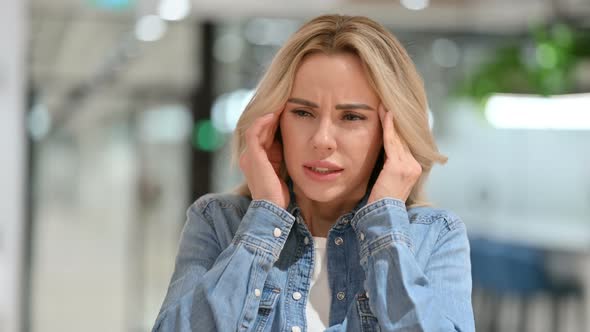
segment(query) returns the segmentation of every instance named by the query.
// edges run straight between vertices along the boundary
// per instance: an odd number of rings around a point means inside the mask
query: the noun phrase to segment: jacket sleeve
[[[442,226],[436,237],[435,243],[425,268],[419,266],[414,253],[414,245],[409,234],[409,217],[404,203],[399,200],[385,198],[366,206],[359,211],[351,223],[359,238],[361,263],[366,275],[365,285],[370,309],[377,319],[382,331],[475,331],[471,299],[471,273],[469,245],[464,224],[456,216],[445,214],[437,216]]]
[[[228,231],[229,227],[214,227],[225,222],[221,209],[225,208],[220,202],[205,196],[190,207],[187,213],[187,220],[182,233],[174,270],[167,294],[152,331],[157,332],[188,331],[246,331],[251,328],[257,315],[260,297],[268,272],[278,258],[295,219],[285,210],[269,202],[260,200],[252,201],[241,221],[237,231],[230,245],[225,248],[221,247],[217,240],[217,232]]]

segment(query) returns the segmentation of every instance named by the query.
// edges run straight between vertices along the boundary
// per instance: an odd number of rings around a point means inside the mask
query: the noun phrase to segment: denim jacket
[[[314,261],[313,239],[295,203],[285,209],[265,200],[251,200],[247,197],[228,194],[209,194],[198,199],[188,210],[186,223],[182,233],[175,268],[167,294],[152,331],[156,332],[187,331],[279,331],[292,332],[307,331],[305,311]],[[328,331],[475,331],[471,299],[471,271],[468,241],[464,224],[457,216],[445,210],[423,207],[407,209],[402,201],[386,198],[366,205],[366,196],[353,211],[340,217],[328,233],[327,252],[329,283],[332,295]]]

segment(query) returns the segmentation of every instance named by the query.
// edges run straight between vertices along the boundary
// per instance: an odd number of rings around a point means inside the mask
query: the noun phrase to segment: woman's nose
[[[312,145],[315,150],[322,151],[331,151],[335,150],[336,146],[336,142],[333,131],[333,126],[328,119],[320,122],[316,129],[311,141]]]

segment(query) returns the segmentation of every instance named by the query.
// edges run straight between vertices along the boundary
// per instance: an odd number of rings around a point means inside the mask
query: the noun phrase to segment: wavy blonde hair
[[[396,128],[401,138],[405,140],[414,157],[422,167],[423,171],[406,201],[406,207],[430,205],[425,197],[424,186],[434,162],[445,164],[447,157],[439,153],[428,123],[428,104],[423,82],[407,52],[396,38],[380,24],[366,17],[337,15],[324,15],[313,19],[302,26],[277,53],[259,84],[252,99],[239,119],[234,136],[234,161],[238,159],[245,147],[245,132],[255,119],[267,113],[278,111],[286,102],[290,95],[296,72],[302,60],[306,55],[319,52],[329,55],[344,52],[353,53],[360,58],[371,86],[380,98],[383,105],[393,113]],[[235,190],[240,194],[250,196],[248,185],[244,182]],[[286,179],[286,167],[282,167],[281,176]]]

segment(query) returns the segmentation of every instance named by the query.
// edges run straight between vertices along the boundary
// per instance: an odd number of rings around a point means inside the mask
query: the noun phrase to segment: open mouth
[[[303,166],[307,169],[313,172],[320,174],[330,174],[337,173],[342,171],[342,169],[331,169],[319,167],[315,167]]]
[[[344,170],[340,168],[312,166],[304,165],[304,172],[311,180],[316,181],[331,181],[335,180],[340,177]]]

